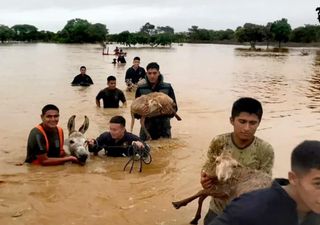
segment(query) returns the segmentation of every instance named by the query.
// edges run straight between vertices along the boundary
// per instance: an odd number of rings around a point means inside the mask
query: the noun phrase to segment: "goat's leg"
[[[146,130],[145,123],[145,118],[143,115],[140,119],[140,121],[141,127],[144,132],[146,136],[147,141],[148,140],[151,140],[151,136],[147,129]]]
[[[197,198],[201,197],[203,195],[208,195],[208,189],[203,189],[201,190],[194,195],[185,199],[181,200],[182,201],[172,202],[172,203],[175,208],[178,209],[183,206],[185,206],[189,203]]]
[[[194,218],[190,223],[191,224],[198,224],[199,219],[201,218],[201,214],[203,202],[208,196],[209,195],[202,195],[201,197],[200,195],[198,202],[198,206],[197,211]]]

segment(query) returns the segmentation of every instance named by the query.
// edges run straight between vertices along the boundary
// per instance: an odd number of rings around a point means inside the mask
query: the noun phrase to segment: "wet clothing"
[[[25,162],[30,163],[32,163],[36,161],[38,155],[47,154],[48,157],[61,157],[64,153],[62,148],[64,139],[63,136],[63,132],[62,134],[62,138],[59,138],[59,133],[58,129],[63,129],[59,128],[48,131],[49,130],[44,130],[45,133],[47,138],[48,142],[46,142],[46,139],[42,132],[36,127],[31,130],[28,138],[27,149],[27,155],[25,161]],[[47,149],[47,148],[47,143],[49,147],[49,149]]]
[[[120,101],[125,104],[126,100],[124,93],[121,90],[117,88],[113,90],[108,89],[110,88],[106,88],[102,90],[101,90],[96,97],[96,100],[99,101],[102,99],[104,108],[118,108],[119,106],[119,101]]]
[[[96,145],[88,149],[90,150],[88,151],[97,153],[101,150],[104,149],[107,156],[117,157],[130,156],[130,153],[129,148],[132,144],[133,141],[142,141],[139,137],[131,133],[127,132],[126,132],[121,140],[117,141],[113,139],[110,133],[111,132],[103,132],[96,140]]]
[[[287,185],[289,182],[285,179],[276,179],[270,188],[263,189],[244,194],[232,201],[226,208],[223,213],[210,222],[209,225],[320,225],[320,215],[311,212],[303,218],[298,218],[297,205],[296,203],[281,186]]]
[[[126,71],[125,80],[126,82],[130,80],[133,84],[137,84],[139,80],[145,78],[146,73],[144,68],[140,67],[140,66],[136,69],[133,68],[133,66],[127,69],[129,70]]]
[[[117,57],[117,62],[120,63],[126,63],[126,62],[125,58],[123,54],[119,54],[118,59]]]
[[[89,86],[93,84],[93,82],[90,76],[86,74],[82,75],[83,74],[78,74],[80,75],[75,76],[74,80],[72,81],[71,85],[76,86]]]
[[[255,137],[253,142],[248,146],[242,149],[238,148],[233,142],[232,137],[232,133],[227,133],[220,135],[216,136],[211,142],[207,155],[208,158],[206,162],[203,167],[203,171],[210,171],[210,169],[215,162],[215,156],[220,155],[223,150],[229,150],[232,152],[232,156],[244,166],[249,168],[263,171],[271,175],[273,165],[274,157],[274,152],[272,146],[268,143],[257,137]],[[228,201],[224,201],[220,199],[216,199],[212,198],[210,204],[209,210],[216,214],[220,214],[225,207]]]
[[[171,138],[171,132],[170,117],[166,116],[157,116],[159,117],[146,118],[145,122],[145,126],[147,130],[148,130],[150,134],[152,139],[157,139],[161,137],[167,138]],[[166,83],[163,81],[163,77],[160,73],[158,84],[154,87],[153,88],[148,79],[146,75],[146,83],[139,85],[136,91],[135,98],[139,97],[142,95],[148,94],[154,92],[162,92],[166,94],[173,99],[173,100],[176,104],[176,112],[178,109],[177,104],[175,96],[174,91],[170,83]],[[146,140],[146,135],[143,130],[144,129],[140,129],[140,137],[142,140]],[[136,118],[139,118],[139,115],[135,115]]]

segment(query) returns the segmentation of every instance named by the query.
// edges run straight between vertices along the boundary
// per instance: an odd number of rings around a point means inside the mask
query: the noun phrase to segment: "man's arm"
[[[100,91],[96,97],[96,106],[100,108],[101,107],[100,103],[100,99],[102,98],[101,94],[102,96],[102,91]]]
[[[274,151],[272,146],[268,143],[264,142],[260,148],[258,152],[258,156],[260,161],[260,166],[259,170],[260,170],[267,173],[271,175],[274,161]]]
[[[127,105],[126,99],[124,94],[121,90],[120,95],[120,99],[123,104],[124,107],[128,106]]]
[[[172,87],[171,86],[168,94],[168,95],[171,99],[172,98],[176,105],[176,109],[174,110],[178,111],[178,107],[177,102],[176,100],[174,91]]]
[[[46,166],[51,166],[64,164],[66,162],[80,163],[76,157],[72,156],[68,156],[60,158],[47,157],[47,154],[40,154],[42,155],[37,155],[37,159],[38,159],[41,165]]]

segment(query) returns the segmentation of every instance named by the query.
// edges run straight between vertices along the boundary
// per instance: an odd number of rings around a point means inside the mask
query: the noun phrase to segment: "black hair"
[[[45,115],[46,112],[50,110],[55,110],[59,112],[59,108],[56,106],[52,104],[49,104],[45,105],[42,109],[42,115]]]
[[[139,60],[140,62],[140,57],[136,56],[136,58],[135,56],[133,60]]]
[[[114,123],[122,125],[124,128],[126,124],[126,121],[124,117],[120,116],[114,116],[110,119],[109,123]]]
[[[81,66],[80,69],[81,71],[82,68],[86,69],[86,67],[85,66]]]
[[[260,122],[263,114],[263,111],[261,103],[257,100],[253,98],[247,97],[243,97],[234,102],[232,108],[231,113],[231,117],[234,118],[237,116],[239,116],[241,112],[246,112],[250,114],[256,114]]]
[[[111,75],[112,76],[108,76],[107,78],[107,82],[114,81],[116,80],[116,77]]]
[[[311,140],[306,140],[301,143],[297,146],[295,147],[291,154],[291,169],[292,171],[304,174],[309,172],[312,169],[316,169],[320,170],[320,143],[319,141]]]
[[[152,62],[148,64],[146,68],[146,70],[153,69],[159,70],[160,68],[160,67],[156,62]]]

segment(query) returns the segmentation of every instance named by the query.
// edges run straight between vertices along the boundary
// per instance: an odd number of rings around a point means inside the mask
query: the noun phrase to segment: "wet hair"
[[[110,119],[109,123],[114,123],[122,125],[124,128],[126,124],[126,121],[124,117],[120,116],[114,116]]]
[[[52,104],[49,104],[45,105],[42,109],[42,115],[45,115],[46,112],[50,110],[55,110],[59,112],[59,111],[58,107]]]
[[[316,169],[320,170],[320,143],[319,141],[311,140],[308,140],[304,141],[294,148],[291,155],[291,170],[295,172],[297,172],[301,174],[305,174],[309,172],[312,169]]]
[[[140,61],[140,57],[136,56],[137,57],[134,57],[133,61],[138,60]]]
[[[231,113],[231,117],[234,118],[240,115],[240,113],[245,112],[251,114],[256,114],[258,118],[260,122],[263,114],[263,111],[261,103],[257,100],[253,98],[247,97],[243,97],[234,102],[232,108]]]
[[[108,76],[107,78],[107,82],[114,81],[116,81],[116,77],[111,75],[112,76]]]
[[[152,62],[148,64],[146,68],[146,70],[153,69],[159,70],[160,68],[160,67],[156,62]]]
[[[85,69],[87,68],[84,66],[82,66],[81,65],[80,70],[84,68]]]

